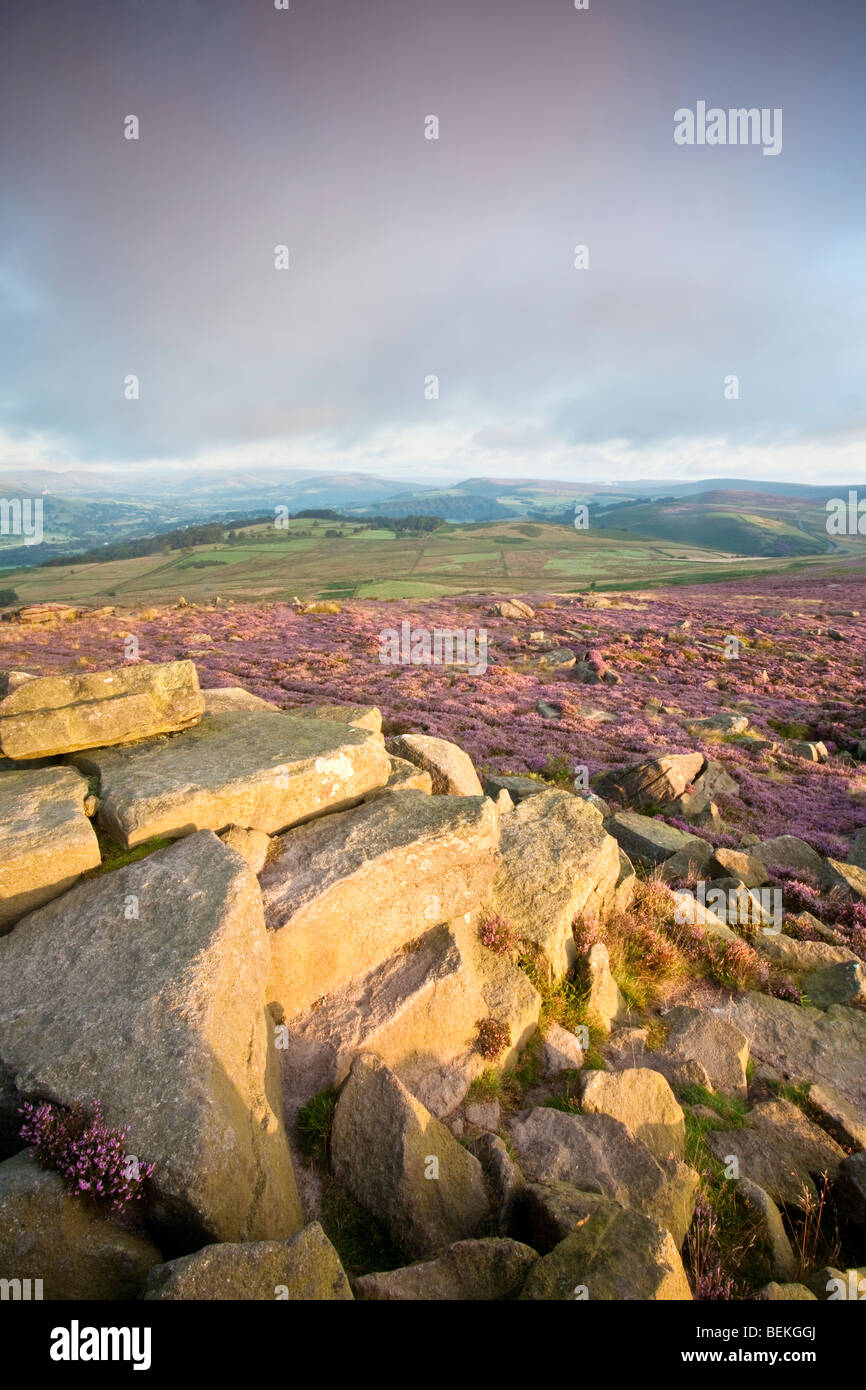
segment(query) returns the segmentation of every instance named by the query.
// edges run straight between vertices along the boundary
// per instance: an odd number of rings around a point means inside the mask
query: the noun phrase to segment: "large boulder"
[[[775,1068],[784,1079],[796,1083],[815,1083],[828,1087],[845,1100],[861,1123],[866,1123],[866,1013],[843,1005],[833,1005],[826,1012],[810,1007],[797,1005],[761,993],[746,991],[733,996],[728,1007],[728,1018],[748,1036],[752,1054]]]
[[[745,1101],[747,1093],[747,1079],[746,1070],[749,1058],[749,1042],[744,1032],[725,1018],[710,1012],[686,1006],[679,1006],[669,1011],[663,1018],[668,1030],[663,1051],[667,1055],[698,1062],[705,1070],[712,1088]]]
[[[83,884],[22,920],[0,943],[0,1075],[11,1078],[19,1095],[51,1098],[64,1104],[89,1095],[100,1101],[110,1127],[129,1126],[128,1149],[141,1160],[154,1163],[155,1220],[185,1241],[282,1239],[302,1224],[289,1152],[281,1119],[275,1049],[270,1047],[264,1005],[270,951],[256,879],[244,861],[209,832],[201,832],[144,859]]]
[[[668,1083],[662,1075],[645,1067],[633,1067],[611,1073],[595,1070],[584,1074],[580,1093],[581,1107],[584,1114],[607,1114],[618,1120],[659,1159],[685,1158],[685,1121],[683,1112]]]
[[[279,709],[277,705],[261,698],[241,687],[223,687],[203,690],[204,713],[209,715],[233,712],[243,712]]]
[[[410,1300],[467,1301],[515,1299],[521,1291],[529,1271],[539,1258],[537,1251],[514,1240],[499,1238],[457,1241],[435,1259],[386,1272],[370,1274],[354,1280],[355,1299],[369,1301],[406,1301]]]
[[[260,879],[267,924],[271,933],[272,965],[268,997],[288,1019],[377,966],[434,925],[455,919],[477,907],[496,871],[500,812],[487,798],[430,796],[420,791],[385,792],[351,811],[335,814],[294,829],[280,838],[276,855],[265,866]]]
[[[590,1192],[575,1194],[574,1207],[581,1215],[568,1235],[530,1269],[520,1300],[660,1301],[692,1299],[692,1295],[678,1250],[670,1233],[654,1221],[604,1195]]]
[[[47,767],[0,772],[0,802],[4,811],[0,827],[0,934],[20,917],[73,887],[81,874],[100,865],[99,843],[83,808],[88,791],[87,782],[73,768]]]
[[[663,805],[678,798],[700,773],[704,763],[704,754],[696,752],[689,754],[674,754],[643,762],[606,774],[595,782],[595,791],[604,798],[613,797],[626,806],[639,806],[645,803]]]
[[[121,744],[184,728],[199,719],[205,709],[195,666],[190,660],[160,664],[140,663],[97,673],[42,677],[27,681],[0,701],[0,751],[11,759],[33,759],[77,750]]]
[[[162,1253],[149,1239],[66,1190],[63,1178],[56,1172],[43,1169],[24,1151],[0,1163],[0,1280],[42,1280],[42,1296],[47,1300],[133,1299],[143,1284],[150,1268],[161,1263]]]
[[[686,1164],[673,1160],[657,1160],[622,1122],[606,1114],[573,1115],[550,1108],[536,1108],[518,1115],[511,1125],[512,1142],[523,1173],[533,1183],[565,1182],[586,1191],[599,1191],[625,1205],[632,1206],[672,1233],[679,1248],[693,1218],[699,1175]]]
[[[819,1198],[815,1183],[825,1173],[834,1178],[845,1155],[840,1146],[813,1123],[792,1103],[786,1100],[760,1102],[748,1113],[747,1126],[731,1130],[711,1130],[706,1133],[706,1142],[719,1161],[725,1164],[736,1158],[739,1171],[736,1176],[748,1178],[764,1190],[777,1203],[804,1208]]]
[[[866,901],[866,871],[853,864],[849,864],[832,858],[828,858],[823,861],[819,877],[820,887],[826,891],[837,890],[842,896],[859,901]]]
[[[577,951],[572,930],[573,919],[578,912],[591,911],[602,916],[613,904],[622,868],[616,841],[606,833],[595,809],[566,791],[550,790],[522,801],[502,822],[501,865],[490,887],[487,904],[492,913],[503,916],[544,973],[554,979],[562,977],[576,961]]]
[[[391,753],[411,763],[430,774],[434,794],[474,796],[483,794],[481,783],[470,757],[455,744],[443,739],[417,734],[402,734],[388,740],[388,748]]]
[[[367,1053],[356,1058],[335,1108],[330,1148],[335,1178],[369,1211],[387,1224],[394,1238],[410,1257],[420,1258],[437,1252],[455,1241],[473,1237],[490,1210],[480,1163],[410,1093],[379,1058]]]
[[[804,870],[816,874],[821,871],[823,863],[821,855],[802,839],[791,835],[782,835],[758,842],[750,847],[750,853],[761,860],[765,865],[793,870]]]
[[[291,1019],[281,1051],[285,1113],[288,1121],[308,1098],[320,1091],[341,1085],[356,1054],[374,1051],[439,1118],[458,1104],[473,1079],[489,1064],[476,1049],[480,1021],[492,1017],[507,1027],[511,1041],[496,1065],[503,1068],[513,1064],[537,1026],[542,999],[524,974],[506,957],[496,955],[480,944],[476,922],[462,919],[435,927],[370,971]],[[442,1071],[449,1071],[453,1085],[446,1088],[442,1085]]]
[[[352,1301],[353,1293],[337,1253],[318,1223],[311,1223],[287,1242],[274,1241],[212,1244],[191,1255],[160,1264],[151,1270],[142,1297],[152,1301],[182,1300],[187,1301]]]
[[[615,839],[631,860],[650,867],[662,863],[673,855],[688,851],[700,841],[700,837],[690,835],[658,819],[633,812],[617,812],[605,822],[605,828]]]
[[[343,724],[280,711],[210,714],[196,727],[180,735],[125,749],[107,749],[74,755],[73,761],[83,772],[100,776],[99,823],[126,848],[158,836],[179,837],[201,829],[221,830],[231,825],[274,833],[316,815],[353,804],[374,787],[384,785],[390,774],[390,762],[379,737]]]
[[[593,1021],[608,1036],[614,1023],[625,1021],[628,1016],[628,1006],[612,974],[607,946],[602,942],[596,942],[590,949],[581,967],[586,984],[586,1004]]]

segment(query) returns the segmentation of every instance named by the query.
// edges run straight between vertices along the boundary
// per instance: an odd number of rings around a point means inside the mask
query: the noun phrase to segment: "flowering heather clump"
[[[499,914],[485,918],[480,925],[479,936],[483,945],[497,954],[503,955],[509,953],[517,948],[519,944],[519,938],[513,928]]]
[[[64,1178],[68,1192],[106,1204],[113,1210],[122,1212],[130,1202],[141,1199],[144,1183],[154,1172],[154,1164],[135,1163],[133,1172],[125,1147],[128,1125],[119,1131],[106,1126],[100,1103],[93,1102],[90,1112],[79,1099],[67,1108],[44,1102],[40,1104],[24,1103],[19,1112],[24,1116],[19,1136],[32,1145],[31,1154],[42,1166],[56,1171]]]
[[[476,1045],[478,1050],[487,1061],[497,1061],[511,1044],[510,1030],[507,1025],[489,1017],[480,1023]]]
[[[730,1300],[739,1296],[736,1281],[724,1272],[718,1238],[718,1218],[712,1206],[703,1194],[699,1194],[696,1203],[694,1218],[686,1239],[686,1255],[692,1278],[694,1296],[695,1300]]]
[[[575,916],[572,925],[573,934],[578,953],[585,956],[593,946],[603,941],[603,935],[596,915],[589,910]]]

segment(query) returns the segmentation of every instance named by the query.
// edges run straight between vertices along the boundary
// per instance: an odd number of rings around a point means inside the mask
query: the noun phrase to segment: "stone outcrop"
[[[84,810],[88,791],[87,781],[72,768],[46,767],[26,770],[0,771],[0,804],[3,808],[0,823],[0,934],[8,929],[17,919],[71,888],[83,873],[99,866],[101,859],[98,841]]]
[[[27,681],[0,701],[0,750],[6,757],[18,760],[68,753],[78,750],[121,744],[184,728],[200,719],[205,707],[194,664],[188,660],[162,664],[141,663],[108,671],[67,676],[42,677]]]
[[[63,1103],[95,1094],[111,1127],[129,1126],[128,1149],[142,1161],[153,1163],[158,1224],[193,1238],[230,1241],[286,1238],[301,1225],[286,1135],[281,1122],[274,1050],[269,1048],[264,1007],[269,944],[256,880],[243,859],[204,831],[147,858],[81,885],[24,919],[0,943],[0,1074],[12,1078],[21,1096],[48,1097]]]
[[[274,833],[319,814],[353,804],[374,787],[385,785],[391,766],[380,740],[373,734],[341,724],[280,711],[212,714],[182,735],[151,741],[133,748],[100,750],[74,756],[76,767],[100,778],[99,822],[123,847],[133,847],[155,837],[177,837],[200,829],[222,830],[232,825]]]
[[[181,1300],[186,1301],[216,1300],[223,1301],[352,1301],[353,1295],[349,1282],[336,1251],[318,1223],[311,1223],[287,1242],[274,1241],[212,1244],[191,1255],[179,1258],[151,1269],[142,1297],[151,1301]]]
[[[435,1300],[487,1301],[517,1298],[530,1270],[539,1258],[538,1251],[510,1239],[488,1238],[455,1242],[434,1259],[387,1272],[370,1274],[354,1280],[355,1299],[369,1301]]]
[[[433,794],[465,796],[483,795],[481,783],[469,756],[455,744],[446,740],[418,734],[405,734],[396,736],[388,740],[388,748],[391,753],[431,774]]]

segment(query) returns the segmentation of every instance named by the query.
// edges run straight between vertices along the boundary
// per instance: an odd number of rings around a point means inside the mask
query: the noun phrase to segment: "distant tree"
[[[15,590],[11,588],[0,589],[0,607],[9,606],[19,601],[19,596]]]

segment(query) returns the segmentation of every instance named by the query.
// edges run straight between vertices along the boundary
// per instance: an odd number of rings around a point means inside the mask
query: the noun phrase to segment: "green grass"
[[[154,837],[131,849],[124,849],[111,840],[102,829],[97,827],[96,834],[102,858],[102,864],[82,876],[86,878],[97,877],[141,860],[173,843],[171,839],[163,837]]]
[[[324,1162],[327,1157],[331,1128],[338,1094],[336,1090],[327,1089],[315,1094],[302,1108],[297,1119],[297,1131],[299,1146],[304,1156],[314,1160]]]
[[[410,1262],[405,1252],[396,1244],[384,1224],[372,1215],[335,1181],[329,1178],[323,1195],[320,1224],[337,1251],[346,1273],[353,1277],[398,1268]]]

